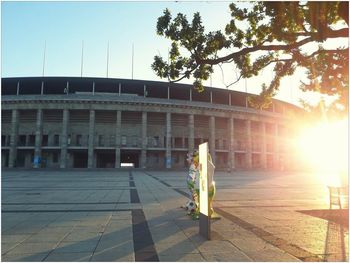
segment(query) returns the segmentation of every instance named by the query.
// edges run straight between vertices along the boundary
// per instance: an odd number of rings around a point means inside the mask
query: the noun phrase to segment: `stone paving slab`
[[[167,262],[203,262],[208,261],[204,259],[203,255],[199,254],[192,253],[190,254],[185,254],[183,253],[174,255],[168,254],[164,254],[160,253],[159,256],[160,261]]]
[[[193,221],[180,206],[186,202],[186,172],[165,171],[119,170],[73,171],[7,170],[2,172],[2,218],[1,261],[66,261],[91,261],[95,262],[104,261],[188,261],[196,262],[207,261],[227,262],[264,261],[348,261],[348,229],[322,219],[297,212],[301,210],[328,209],[325,189],[311,177],[302,174],[253,172],[217,173],[215,178],[217,187],[217,193],[214,205],[221,216],[220,220],[212,221],[212,241],[207,241],[198,234],[198,221]]]
[[[92,253],[88,252],[70,253],[63,253],[55,251],[46,256],[44,260],[46,262],[70,262],[87,262],[90,260]],[[27,260],[30,261],[32,260]]]
[[[49,252],[56,247],[57,243],[58,242],[40,242],[42,243],[35,242],[29,243],[31,242],[25,242],[18,244],[15,248],[7,252],[8,255],[15,254],[27,254],[34,253],[32,254],[43,253],[47,253]]]
[[[214,262],[249,262],[253,261],[252,259],[241,252],[239,251],[237,251],[237,253],[213,253],[202,253],[202,255],[205,260],[205,261]]]
[[[47,255],[47,253],[18,253],[20,254],[10,253],[12,254],[7,254],[3,256],[1,256],[1,261],[6,262],[18,262],[22,261],[23,262],[39,262],[44,261],[44,260]]]

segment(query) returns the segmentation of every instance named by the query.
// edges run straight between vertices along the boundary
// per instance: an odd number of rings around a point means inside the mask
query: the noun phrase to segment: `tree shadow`
[[[51,262],[60,261],[64,262],[79,261],[93,261],[97,262],[106,261],[160,261],[155,246],[154,240],[159,244],[163,244],[173,237],[176,238],[170,243],[171,247],[165,247],[161,253],[171,255],[171,261],[179,261],[184,254],[198,253],[194,245],[188,246],[191,237],[196,239],[197,244],[206,241],[194,233],[192,236],[187,236],[183,239],[176,239],[179,232],[186,233],[192,233],[190,229],[196,226],[197,221],[192,221],[189,217],[184,219],[179,213],[175,213],[175,217],[171,218],[167,215],[162,215],[146,221],[136,215],[142,211],[141,209],[130,209],[133,218],[131,224],[115,231],[106,230],[103,234],[77,241],[70,241],[69,234],[61,241],[57,247],[44,250],[24,256],[12,256],[5,253],[2,257],[3,261],[29,262],[46,261]],[[116,219],[109,222],[112,224],[126,224],[125,219]],[[158,235],[152,236],[152,232],[158,233]],[[170,224],[174,226],[169,228]],[[26,243],[29,245],[35,243]],[[119,213],[116,210],[115,214]]]
[[[297,211],[305,214],[323,219],[328,221],[326,237],[324,249],[324,253],[323,257],[324,261],[329,261],[333,262],[340,261],[348,261],[348,257],[346,251],[345,242],[349,242],[345,238],[349,228],[349,209],[323,209],[321,210],[309,210]]]
[[[348,261],[345,245],[345,234],[343,225],[335,223],[331,221],[328,221],[328,224],[325,245],[324,256],[324,260],[332,262],[339,261],[349,262]]]

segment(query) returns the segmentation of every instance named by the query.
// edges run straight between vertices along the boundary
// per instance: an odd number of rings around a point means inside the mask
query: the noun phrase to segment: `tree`
[[[157,27],[157,33],[171,40],[171,47],[167,61],[160,56],[155,56],[152,68],[160,78],[166,78],[173,83],[186,78],[194,77],[194,86],[200,93],[204,88],[202,82],[208,79],[213,71],[213,66],[225,63],[234,63],[240,73],[237,80],[258,75],[266,66],[273,65],[274,76],[270,84],[263,84],[260,96],[255,99],[250,99],[251,105],[260,108],[267,107],[279,88],[281,79],[286,76],[293,74],[298,67],[305,68],[308,81],[299,87],[304,91],[315,91],[329,95],[339,95],[335,105],[342,105],[346,113],[348,108],[349,70],[349,51],[348,46],[338,46],[334,48],[328,48],[327,41],[339,38],[348,38],[348,2],[262,2],[249,2],[249,7],[243,8],[233,3],[229,5],[232,19],[226,26],[224,32],[218,31],[206,33],[199,13],[195,13],[191,23],[187,20],[186,16],[180,13],[174,19],[169,10],[165,10],[162,16],[158,18]]]

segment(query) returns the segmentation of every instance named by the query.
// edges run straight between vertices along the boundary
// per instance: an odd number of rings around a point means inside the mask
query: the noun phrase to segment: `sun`
[[[309,163],[314,171],[318,173],[326,186],[339,186],[345,183],[347,184],[348,160],[348,124],[347,120],[340,120],[342,121],[328,122],[323,122],[313,126],[304,128],[300,134],[298,140],[298,150],[302,155],[303,159]]]

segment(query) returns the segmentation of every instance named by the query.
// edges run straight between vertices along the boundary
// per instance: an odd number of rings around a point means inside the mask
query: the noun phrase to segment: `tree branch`
[[[220,58],[214,59],[204,59],[196,58],[197,65],[198,64],[207,64],[212,65],[224,62],[231,59],[236,59],[249,53],[251,53],[257,51],[261,51],[266,50],[264,51],[275,50],[291,50],[313,41],[313,37],[309,37],[295,43],[287,45],[273,45],[259,46],[248,48],[243,48],[243,49],[239,51]]]
[[[189,70],[182,74],[184,75],[182,77],[175,80],[171,80],[168,76],[168,81],[171,83],[175,83],[180,81],[187,77],[189,73],[190,75],[198,66],[197,67],[191,70]]]

